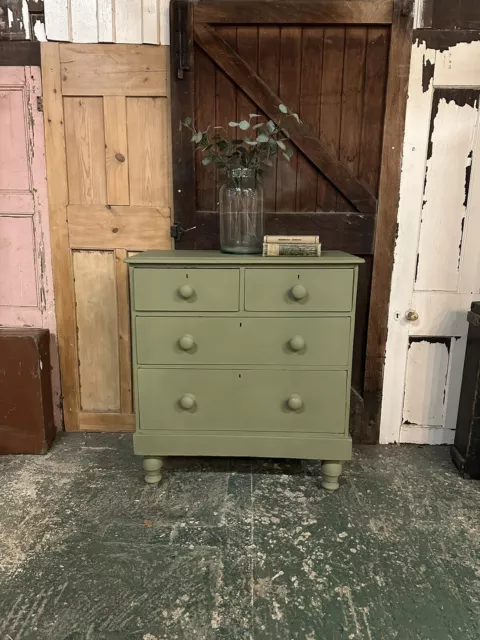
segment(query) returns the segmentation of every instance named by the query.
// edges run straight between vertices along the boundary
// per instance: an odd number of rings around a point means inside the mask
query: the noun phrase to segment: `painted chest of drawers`
[[[351,366],[358,265],[362,259],[340,252],[326,252],[318,258],[264,258],[260,256],[236,256],[204,251],[148,251],[129,258],[132,318],[133,372],[137,422],[134,443],[135,454],[144,456],[145,481],[155,483],[161,479],[162,456],[249,456],[322,459],[323,487],[332,490],[337,488],[342,462],[351,458],[351,442],[348,429]]]

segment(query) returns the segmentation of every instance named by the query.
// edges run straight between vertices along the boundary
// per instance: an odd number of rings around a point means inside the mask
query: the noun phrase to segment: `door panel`
[[[166,93],[166,48],[131,45],[79,45],[42,43],[42,64],[45,87],[46,149],[54,249],[54,269],[66,426],[67,430],[131,430],[135,424],[132,409],[128,284],[127,268],[123,261],[128,251],[172,248],[169,234],[171,201],[169,132],[167,124],[168,100]]]
[[[359,274],[359,291],[364,292],[357,307],[353,373],[354,386],[362,396],[365,386],[371,392],[381,389],[388,294],[400,171],[406,89],[405,72],[410,59],[412,22],[403,0],[335,1],[263,2],[251,3],[240,0],[231,2],[174,0],[171,5],[171,57],[173,157],[176,169],[174,191],[178,248],[212,249],[218,247],[218,190],[224,177],[216,174],[213,164],[202,166],[200,154],[194,154],[188,130],[179,130],[179,121],[193,115],[199,128],[215,125],[228,128],[228,122],[256,113],[275,119],[280,102],[299,113],[303,125],[288,125],[294,156],[289,164],[281,158],[263,177],[266,234],[319,234],[325,249],[339,249],[365,257],[369,263]],[[361,430],[376,431],[377,421],[363,420]],[[376,284],[375,298],[370,301],[372,278]],[[365,350],[368,335],[369,366],[367,371]],[[378,260],[371,259],[376,241]],[[195,187],[195,200],[190,196],[193,183]],[[365,433],[370,442],[377,434]]]

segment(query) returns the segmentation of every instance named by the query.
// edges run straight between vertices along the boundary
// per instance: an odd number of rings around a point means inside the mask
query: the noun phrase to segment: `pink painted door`
[[[41,111],[41,80],[40,69],[36,67],[0,67],[0,326],[31,326],[47,328],[51,331],[51,348],[52,382],[54,392],[55,420],[57,428],[61,428],[60,385],[51,263],[50,235],[48,217],[43,117]]]

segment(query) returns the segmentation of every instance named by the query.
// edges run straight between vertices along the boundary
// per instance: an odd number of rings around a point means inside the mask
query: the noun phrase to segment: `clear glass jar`
[[[263,217],[263,189],[256,177],[254,169],[240,168],[230,169],[226,181],[222,186],[219,193],[220,215],[220,244],[222,252],[242,254],[253,254],[262,252],[264,228]]]

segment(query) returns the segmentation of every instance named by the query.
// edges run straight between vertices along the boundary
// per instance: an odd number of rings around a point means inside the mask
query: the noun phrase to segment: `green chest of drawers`
[[[155,483],[161,479],[162,456],[250,456],[322,459],[323,487],[332,490],[337,488],[342,462],[351,458],[351,441],[348,431],[350,380],[358,264],[363,260],[341,252],[326,252],[319,258],[270,258],[226,255],[219,252],[187,251],[149,251],[129,258],[132,317],[133,369],[137,425],[134,441],[135,454],[144,456],[145,481]]]

